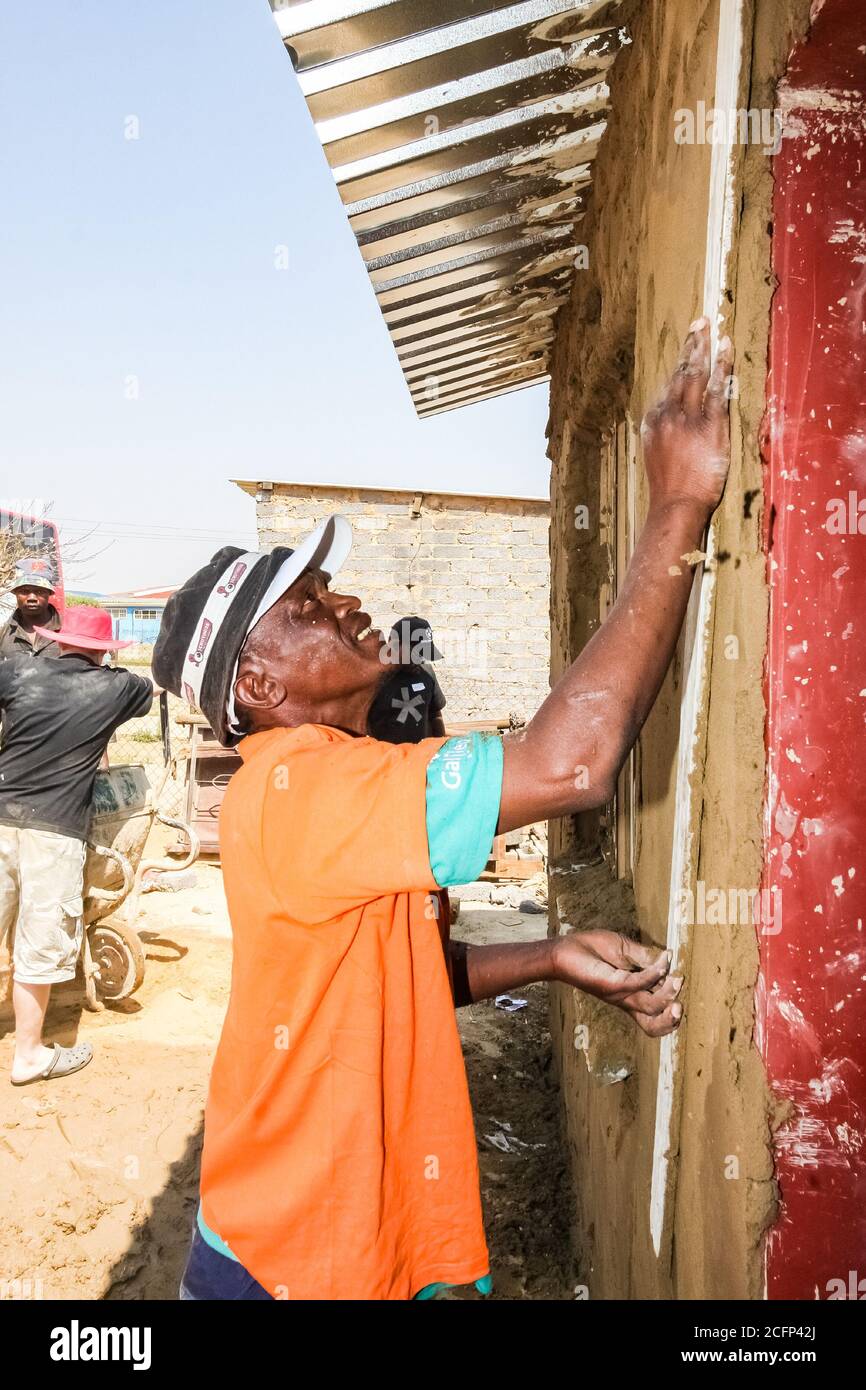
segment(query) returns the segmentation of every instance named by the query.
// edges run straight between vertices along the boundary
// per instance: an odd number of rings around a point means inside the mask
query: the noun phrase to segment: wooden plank
[[[690,937],[678,911],[684,890],[696,888],[698,852],[697,829],[701,806],[701,732],[708,703],[708,669],[714,611],[716,527],[711,523],[705,548],[708,563],[700,567],[694,582],[686,618],[684,650],[687,675],[681,707],[667,935],[667,944],[679,972],[687,966]],[[685,1021],[681,1028],[661,1041],[657,1092],[650,1207],[650,1225],[653,1248],[660,1261],[669,1266],[676,1185],[681,1103],[681,1067],[685,1044]],[[736,147],[732,139],[712,145],[703,311],[710,318],[713,352],[717,345],[723,316],[729,263],[734,238]],[[720,0],[714,108],[728,113],[739,109],[743,67],[744,0]],[[728,135],[736,135],[736,122],[728,120]]]
[[[483,881],[499,880],[514,881],[523,881],[536,876],[544,871],[544,862],[540,857],[529,859],[521,859],[513,856],[506,861],[507,867],[500,869],[486,870],[478,877]]]

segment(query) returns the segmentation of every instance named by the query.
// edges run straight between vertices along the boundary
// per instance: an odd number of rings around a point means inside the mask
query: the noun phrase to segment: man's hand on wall
[[[662,1037],[678,1028],[683,1014],[682,1005],[676,1001],[683,983],[682,976],[670,976],[671,955],[669,951],[656,952],[614,931],[590,930],[554,938],[553,978],[590,994],[629,1013],[640,1028],[651,1037]]]
[[[684,1011],[677,999],[684,979],[670,975],[671,955],[668,951],[657,952],[613,931],[593,930],[534,941],[482,946],[455,941],[449,942],[455,1005],[459,1007],[518,989],[535,982],[556,981],[577,988],[629,1013],[640,1028],[651,1037],[660,1037],[677,1029]]]
[[[656,404],[649,410],[643,422],[641,434],[650,495],[650,507],[692,502],[712,512],[721,499],[729,469],[729,422],[728,397],[734,350],[729,337],[720,342],[715,368],[710,374],[710,320],[703,318],[693,322],[676,369]]]

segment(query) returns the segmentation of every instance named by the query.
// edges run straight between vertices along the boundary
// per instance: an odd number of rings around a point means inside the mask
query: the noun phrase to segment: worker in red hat
[[[13,985],[16,1037],[11,1079],[14,1086],[64,1076],[84,1067],[93,1057],[89,1043],[68,1047],[43,1043],[42,1028],[52,985],[73,979],[83,935],[83,878],[95,775],[113,731],[126,720],[148,713],[156,689],[150,679],[103,665],[105,655],[130,644],[114,640],[110,613],[103,609],[83,606],[68,609],[58,630],[34,627],[35,634],[58,643],[58,659],[36,663],[27,654],[0,657],[0,712],[3,718],[3,742],[0,751],[0,941],[14,931]]]

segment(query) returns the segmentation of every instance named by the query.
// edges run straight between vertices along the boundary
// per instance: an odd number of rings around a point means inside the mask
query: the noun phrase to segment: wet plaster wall
[[[624,418],[636,425],[676,361],[678,346],[702,305],[711,147],[674,141],[675,111],[714,101],[718,0],[635,0],[629,18],[633,41],[612,72],[612,121],[595,164],[592,202],[583,228],[590,268],[578,272],[571,303],[561,312],[552,380],[549,449],[552,462],[552,662],[554,679],[591,636],[599,621],[599,587],[608,575],[609,555],[598,525],[600,460],[604,433]],[[742,922],[693,928],[688,965],[682,1106],[672,1248],[662,1261],[653,1252],[648,1221],[659,1050],[615,1013],[562,989],[554,993],[553,1026],[578,1194],[574,1230],[590,1297],[735,1298],[763,1295],[762,1234],[776,1213],[770,1137],[776,1116],[753,1039],[753,996],[759,961],[754,926]],[[767,618],[760,441],[765,404],[769,314],[773,285],[770,268],[771,162],[758,145],[742,148],[729,326],[736,346],[737,397],[732,403],[732,471],[720,514],[717,596],[711,646],[709,710],[704,727],[698,877],[710,888],[757,889],[762,869],[761,814],[765,776],[763,671]],[[615,880],[606,864],[574,868],[595,859],[606,834],[602,817],[585,815],[552,827],[551,901],[553,931],[600,925],[637,928],[644,940],[664,945],[668,912],[682,657],[680,650],[640,740],[634,884]],[[746,103],[774,109],[776,85],[793,43],[808,28],[809,0],[747,0]],[[636,520],[645,515],[646,491],[638,460]],[[576,506],[588,507],[589,529],[575,528]]]

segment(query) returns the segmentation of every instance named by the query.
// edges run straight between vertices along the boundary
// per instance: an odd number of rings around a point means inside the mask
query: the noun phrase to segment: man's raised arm
[[[685,615],[693,578],[691,555],[701,544],[705,528],[722,495],[729,467],[729,430],[727,385],[733,363],[730,339],[723,341],[711,376],[709,322],[704,318],[693,324],[677,369],[655,407],[648,412],[642,427],[643,454],[649,483],[649,511],[622,588],[611,613],[523,731],[506,737],[499,832],[602,805],[612,798],[620,770],[653,705],[674,652]]]

